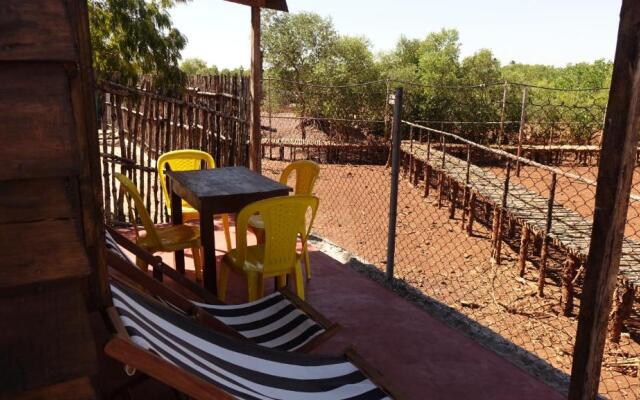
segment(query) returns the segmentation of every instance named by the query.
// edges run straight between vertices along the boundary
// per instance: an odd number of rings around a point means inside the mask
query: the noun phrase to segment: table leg
[[[172,190],[171,197],[171,211],[172,221],[173,225],[179,225],[183,223],[182,212],[182,199],[176,194]],[[185,266],[184,251],[180,250],[174,253],[174,257],[176,270],[182,274],[186,273],[185,272]]]
[[[203,247],[204,257],[203,255],[204,264],[203,268],[204,282],[204,288],[217,296],[217,280],[216,261],[215,238],[213,216],[211,212],[204,210],[200,211],[200,227],[201,243]]]

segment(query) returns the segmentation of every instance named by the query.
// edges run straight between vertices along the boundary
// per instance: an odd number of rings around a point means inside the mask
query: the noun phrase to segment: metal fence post
[[[396,236],[397,206],[398,194],[399,168],[399,164],[401,137],[400,131],[401,127],[403,92],[403,88],[399,86],[396,90],[394,101],[394,108],[392,132],[392,164],[391,177],[390,198],[389,217],[388,236],[387,255],[386,276],[387,280],[392,280],[394,275],[395,240]]]

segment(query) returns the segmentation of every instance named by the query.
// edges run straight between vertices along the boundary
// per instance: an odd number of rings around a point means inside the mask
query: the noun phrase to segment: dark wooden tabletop
[[[201,211],[203,207],[212,207],[216,213],[223,212],[237,212],[241,208],[250,203],[265,198],[282,195],[287,195],[292,189],[285,185],[263,176],[244,167],[225,167],[207,170],[183,171],[168,171],[167,175],[171,177],[173,191],[188,202],[195,208]]]

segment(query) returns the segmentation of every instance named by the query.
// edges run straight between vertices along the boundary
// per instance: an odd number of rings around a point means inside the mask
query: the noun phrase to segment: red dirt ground
[[[468,237],[462,229],[459,210],[455,219],[449,219],[446,206],[438,210],[435,197],[423,198],[423,188],[415,188],[402,178],[399,189],[398,221],[395,276],[426,295],[469,317],[525,350],[539,357],[565,373],[570,373],[572,350],[577,323],[576,317],[565,318],[559,310],[560,291],[553,274],[547,279],[545,298],[536,297],[537,268],[529,263],[525,279],[518,278],[516,263],[517,255],[507,245],[503,245],[503,261],[500,266],[490,261],[491,249],[488,230],[477,222],[474,226],[474,236]],[[389,199],[389,170],[381,166],[323,165],[315,192],[321,199],[321,209],[315,225],[315,232],[381,269],[385,269]],[[640,356],[640,346],[625,333],[619,346],[608,345],[601,383],[601,393],[613,399],[640,399],[640,385],[637,366],[625,367],[616,364]],[[566,184],[560,179],[557,200],[572,201],[583,208],[587,200],[574,195],[581,194],[592,196],[591,192],[575,184]],[[263,173],[276,178],[287,163],[263,160]],[[533,173],[524,173],[535,186],[543,177],[535,178]]]

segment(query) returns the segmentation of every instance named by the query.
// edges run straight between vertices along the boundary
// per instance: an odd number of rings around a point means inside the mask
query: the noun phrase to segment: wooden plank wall
[[[3,0],[0,4],[0,126],[0,161],[0,252],[3,261],[0,265],[0,369],[0,398],[43,398],[74,399],[95,397],[87,377],[96,371],[95,345],[87,314],[107,301],[101,253],[103,238],[100,183],[90,50],[85,0]]]

